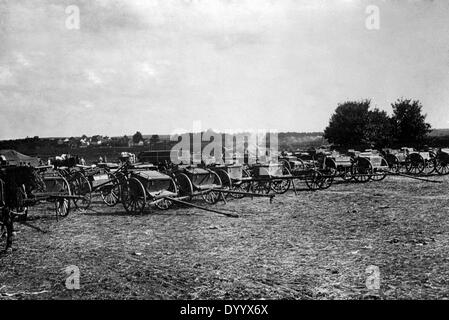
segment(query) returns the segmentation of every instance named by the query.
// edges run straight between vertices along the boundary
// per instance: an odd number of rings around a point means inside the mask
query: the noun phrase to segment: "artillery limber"
[[[41,166],[35,168],[35,175],[37,179],[37,184],[31,193],[32,196],[25,200],[24,203],[32,206],[41,203],[41,202],[54,203],[55,211],[57,217],[64,217],[68,215],[71,207],[70,202],[75,200],[78,201],[84,199],[84,196],[72,194],[71,186],[67,179],[58,171],[51,166]]]
[[[352,170],[353,164],[353,158],[350,156],[337,153],[332,153],[328,154],[322,154],[323,159],[319,162],[323,164],[323,168],[327,170],[329,174],[333,175],[336,178],[340,178],[346,182],[353,180]]]
[[[383,153],[385,158],[387,161],[389,165],[390,170],[394,173],[407,173],[407,167],[408,157],[409,153],[414,151],[413,149],[409,148],[403,148],[399,150],[391,149],[385,149]]]
[[[388,174],[390,169],[387,161],[381,155],[371,151],[366,152],[358,153],[354,158],[352,167],[351,171],[353,178],[356,182],[365,183],[369,181],[381,181],[385,179]]]
[[[64,155],[50,159],[50,161],[52,168],[49,166],[40,167],[42,168],[49,169],[49,171],[56,171],[61,176],[65,178],[69,184],[71,189],[72,194],[80,197],[74,197],[72,200],[75,208],[82,209],[86,209],[90,206],[91,202],[91,195],[92,189],[83,169],[88,167],[80,165],[80,161],[78,156]]]
[[[418,152],[420,151],[414,151],[409,153],[406,159],[406,163],[405,164],[407,173],[413,175],[429,175],[435,172],[436,167],[435,158],[435,154],[430,151]]]
[[[309,190],[313,191],[327,189],[333,184],[334,177],[331,171],[320,164],[319,158],[308,153],[299,153],[301,154],[283,156],[279,158],[279,163],[282,164],[285,178],[288,179],[289,187],[293,187],[296,193],[296,188],[294,182],[295,180],[304,182]]]
[[[271,201],[275,194],[268,194],[272,185],[266,185],[266,178],[257,179],[248,167],[238,163],[229,163],[231,164],[213,165],[207,169],[214,171],[219,176],[222,183],[222,188],[215,191],[218,191],[225,195],[225,199],[228,196],[238,199],[245,197],[268,197]]]
[[[251,183],[252,179],[248,171],[244,169],[242,164],[234,163],[233,164],[213,165],[207,168],[216,173],[219,177],[222,183],[222,188],[228,191],[234,191],[232,192],[226,192],[225,194],[237,199],[239,199],[252,194],[248,192],[251,187]]]
[[[239,215],[232,213],[228,213],[197,205],[190,202],[194,197],[202,197],[208,204],[213,204],[219,201],[220,197],[224,199],[221,190],[222,185],[219,176],[212,171],[201,168],[188,166],[184,167],[179,167],[166,173],[160,172],[147,166],[135,166],[127,169],[127,180],[125,185],[122,190],[121,198],[123,206],[128,213],[138,214],[142,214],[145,208],[153,205],[162,210],[168,209],[175,203],[225,215],[235,217]]]
[[[412,148],[402,148],[399,150],[386,150],[385,157],[388,162],[392,172],[400,174],[406,174],[418,176],[419,175],[430,175],[436,171],[440,175],[444,170],[439,164],[438,154],[431,150],[423,151],[417,151]],[[441,158],[444,168],[444,156],[441,156]]]

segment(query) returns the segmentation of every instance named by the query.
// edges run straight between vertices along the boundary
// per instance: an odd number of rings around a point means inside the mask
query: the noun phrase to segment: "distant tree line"
[[[329,124],[325,130],[324,137],[331,143],[342,148],[375,148],[379,149],[387,147],[421,147],[432,142],[428,135],[431,131],[431,125],[426,122],[426,114],[423,114],[422,105],[418,100],[404,99],[399,99],[391,104],[392,110],[392,115],[390,116],[384,111],[375,108],[371,108],[371,100],[353,101],[349,101],[339,104],[331,118]]]

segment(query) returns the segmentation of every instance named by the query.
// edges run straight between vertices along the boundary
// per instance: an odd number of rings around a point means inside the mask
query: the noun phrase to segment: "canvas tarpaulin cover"
[[[2,159],[6,160],[9,165],[26,165],[30,164],[32,166],[38,166],[39,164],[39,160],[38,158],[25,155],[14,150],[6,149],[4,150],[0,150],[0,155]]]

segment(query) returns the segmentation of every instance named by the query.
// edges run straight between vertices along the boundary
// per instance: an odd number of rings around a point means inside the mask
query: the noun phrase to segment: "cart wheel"
[[[170,200],[167,199],[163,199],[155,203],[155,206],[160,209],[163,210],[168,210],[173,204],[174,203]],[[169,191],[175,194],[179,193],[178,192],[176,185],[173,179],[171,179],[170,186],[168,190],[166,191]]]
[[[217,174],[221,182],[222,189],[227,190],[233,190],[233,184],[232,180],[230,176],[226,171],[222,169],[218,169],[215,173]],[[232,194],[227,193],[223,193],[223,195],[225,198],[232,197]]]
[[[210,191],[202,195],[203,200],[207,203],[210,204],[216,204],[220,199],[220,193],[217,191]]]
[[[100,194],[103,201],[107,206],[112,207],[116,205],[120,200],[120,197],[122,186],[126,185],[126,180],[124,183],[120,183],[121,179],[117,177],[117,175],[110,173],[108,174],[110,181],[111,179],[110,183],[100,188]]]
[[[192,183],[187,175],[183,173],[178,173],[177,175],[176,173],[176,178],[178,186],[178,189],[181,197],[188,197],[188,200],[191,200],[193,196],[193,187]]]
[[[271,184],[271,188],[275,193],[279,194],[283,194],[287,192],[290,189],[291,181],[290,179],[284,179],[280,178],[282,179],[274,179]],[[284,175],[292,175],[289,169],[285,164],[285,160],[282,171],[283,176]]]
[[[435,168],[437,173],[440,175],[448,175],[449,173],[449,161],[444,160],[440,159],[439,158],[436,162]]]
[[[406,170],[408,174],[414,175],[418,175],[422,174],[425,169],[426,165],[424,160],[421,155],[417,154],[412,154],[407,157],[406,164]]]
[[[436,170],[437,163],[435,158],[432,158],[428,160],[425,160],[424,165],[425,163],[423,173],[425,175],[432,175]]]
[[[70,210],[70,203],[71,203],[70,199],[64,198],[60,198],[62,199],[56,199],[54,203],[55,203],[55,212],[57,216],[65,217],[69,214]],[[66,179],[61,177],[62,181],[62,183],[61,187],[59,191],[62,195],[68,195],[68,196],[72,195],[70,187],[70,185]]]
[[[134,214],[142,214],[146,204],[146,195],[145,190],[142,184],[138,179],[134,178],[130,178],[127,183],[126,187],[123,188],[122,193],[122,202],[125,209],[127,213]]]
[[[90,183],[82,173],[77,173],[74,177],[71,184],[71,188],[73,195],[82,196],[85,198],[81,199],[74,199],[73,201],[76,208],[83,210],[87,210],[91,205],[92,191]]]
[[[334,181],[335,173],[332,169],[331,170],[326,172],[327,171],[322,172],[322,175],[320,187],[321,190],[329,189],[332,185]]]
[[[355,181],[359,183],[365,183],[370,181],[372,177],[373,171],[371,163],[367,159],[361,158],[355,162],[352,168],[352,173]]]
[[[340,175],[340,176],[345,182],[349,182],[353,180],[353,176],[351,171],[351,167],[344,167],[341,172]]]
[[[232,189],[230,190],[241,192],[248,192],[250,188],[251,187],[249,183],[241,181],[234,181],[232,185]],[[230,194],[231,197],[235,199],[241,199],[245,197],[245,194]]]
[[[378,182],[383,181],[387,176],[387,171],[384,170],[389,167],[387,161],[384,159],[382,159],[381,163],[381,167],[385,168],[385,169],[379,168],[381,169],[375,169],[371,178],[371,180]]]
[[[314,191],[319,190],[322,182],[322,174],[318,171],[314,169],[311,169],[309,173],[305,175],[305,182],[310,191]]]
[[[269,193],[271,190],[271,180],[261,180],[257,181],[253,181],[251,186],[253,194],[254,193],[265,194],[269,194]]]
[[[220,199],[222,193],[221,193],[218,191],[213,190],[208,192],[207,193],[202,195],[203,200],[207,203],[209,204],[213,204],[217,203]],[[214,185],[218,186],[218,188],[222,188],[223,187],[223,183],[220,177],[217,173],[213,172],[210,173],[214,176]]]

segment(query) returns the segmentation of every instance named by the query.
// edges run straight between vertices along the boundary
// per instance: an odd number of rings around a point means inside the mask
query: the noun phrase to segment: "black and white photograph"
[[[25,300],[118,300],[185,301],[169,310],[173,316],[203,318],[256,315],[267,318],[276,314],[268,301],[343,300],[448,300],[449,296],[449,1],[443,0],[0,0],[0,301]]]

